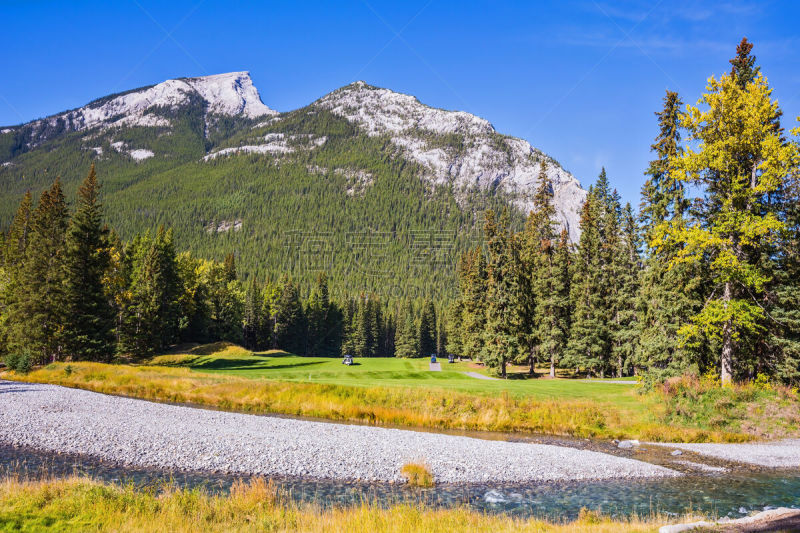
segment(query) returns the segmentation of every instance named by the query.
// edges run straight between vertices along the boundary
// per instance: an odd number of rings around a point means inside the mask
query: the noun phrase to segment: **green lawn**
[[[445,389],[475,394],[498,395],[505,393],[517,397],[529,397],[539,399],[587,399],[611,403],[621,408],[640,410],[645,408],[632,385],[607,383],[597,380],[591,382],[575,379],[528,378],[521,373],[504,380],[484,380],[468,376],[464,372],[488,373],[483,369],[467,363],[451,363],[440,359],[442,372],[429,371],[429,358],[410,359],[388,358],[355,358],[352,366],[343,365],[340,358],[300,357],[278,351],[255,353],[233,346],[202,346],[192,351],[156,357],[150,364],[170,366],[183,366],[197,372],[220,374],[293,382],[305,382],[367,387],[382,386]]]

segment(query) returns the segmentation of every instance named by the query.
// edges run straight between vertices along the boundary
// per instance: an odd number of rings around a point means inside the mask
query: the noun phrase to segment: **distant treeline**
[[[437,328],[436,312],[431,301],[407,302],[394,308],[374,295],[362,294],[338,303],[329,298],[327,275],[320,273],[307,298],[302,298],[299,285],[286,275],[275,281],[244,283],[238,279],[234,255],[229,254],[222,263],[196,258],[188,252],[176,253],[172,232],[163,228],[138,236],[126,244],[104,225],[96,174],[93,166],[79,191],[76,210],[70,215],[58,178],[34,206],[30,192],[23,197],[10,228],[3,236],[0,331],[3,352],[9,365],[22,370],[36,364],[62,360],[109,361],[117,354],[141,357],[160,352],[179,342],[232,341],[256,350],[279,348],[299,354],[333,356],[347,353],[361,357],[398,355],[408,357],[436,352],[444,343]]]

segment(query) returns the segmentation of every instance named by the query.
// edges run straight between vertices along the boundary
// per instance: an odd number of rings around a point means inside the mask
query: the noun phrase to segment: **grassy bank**
[[[352,507],[323,508],[312,504],[296,504],[269,483],[259,479],[234,485],[229,495],[211,495],[198,490],[164,489],[135,490],[132,486],[121,487],[103,484],[83,478],[26,482],[10,479],[0,482],[0,531],[39,531],[45,529],[60,531],[126,531],[157,532],[254,531],[345,532],[358,531],[410,533],[415,532],[485,531],[500,532],[633,532],[656,531],[659,524],[670,522],[668,518],[655,516],[645,519],[614,520],[591,512],[582,513],[577,521],[562,524],[478,513],[467,509],[437,510],[418,506],[402,505],[383,509],[366,503]]]
[[[602,394],[609,394],[607,387],[628,387],[625,393],[632,395],[620,404],[598,398],[587,397],[521,395],[502,391],[465,392],[439,387],[429,387],[420,395],[419,389],[399,386],[359,386],[272,380],[198,371],[187,368],[155,366],[111,365],[95,363],[56,363],[24,375],[7,375],[13,379],[62,385],[100,392],[152,400],[191,403],[230,410],[255,413],[277,413],[376,424],[448,429],[525,432],[593,438],[635,438],[665,441],[741,441],[750,439],[748,434],[663,423],[657,413],[661,407],[655,399],[636,398],[628,385],[578,384],[590,387],[606,387]],[[475,380],[477,386],[495,382]],[[374,379],[363,382],[374,384]]]

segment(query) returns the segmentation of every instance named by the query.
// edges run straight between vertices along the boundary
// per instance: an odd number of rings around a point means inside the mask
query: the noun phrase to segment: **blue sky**
[[[787,122],[800,113],[800,1],[699,1],[613,2],[594,0],[539,2],[449,2],[442,0],[315,2],[153,2],[138,0],[113,2],[0,1],[0,32],[3,36],[3,53],[0,57],[0,124],[15,124],[85,104],[96,97],[177,77],[249,70],[266,104],[280,111],[292,110],[357,79],[417,96],[423,103],[448,109],[465,110],[488,119],[501,132],[524,138],[556,158],[588,187],[604,164],[624,199],[636,204],[656,127],[653,112],[659,109],[665,88],[679,91],[686,102],[696,102],[708,76],[729,70],[728,60],[743,35],[756,44],[754,51],[785,112]]]

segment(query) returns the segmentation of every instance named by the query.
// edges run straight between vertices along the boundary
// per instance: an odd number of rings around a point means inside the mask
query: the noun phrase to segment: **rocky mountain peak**
[[[464,111],[450,111],[423,105],[416,97],[373,86],[360,80],[333,92],[316,101],[313,105],[345,118],[360,127],[369,135],[388,135],[394,144],[401,148],[407,157],[424,168],[428,179],[437,184],[451,184],[457,194],[464,194],[475,188],[503,190],[511,195],[516,206],[526,212],[533,208],[533,196],[538,184],[541,165],[547,162],[547,175],[553,186],[554,199],[559,221],[568,231],[572,240],[577,241],[580,229],[579,213],[587,195],[577,179],[552,158],[532,146],[525,140],[499,134],[487,120]]]

